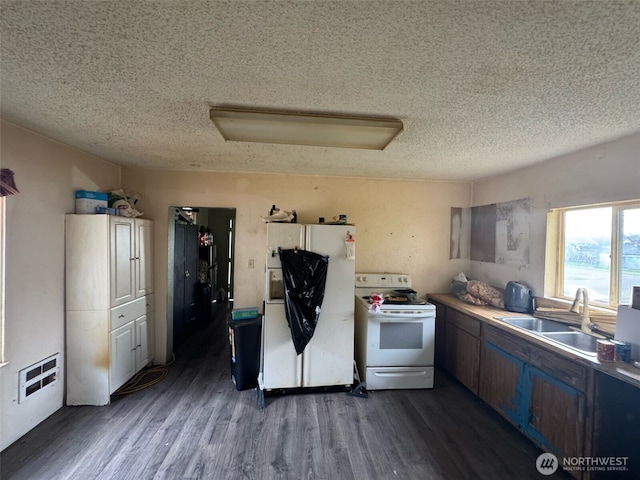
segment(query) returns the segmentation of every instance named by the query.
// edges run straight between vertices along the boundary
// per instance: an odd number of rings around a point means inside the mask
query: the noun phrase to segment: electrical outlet
[[[249,259],[248,262],[248,269],[253,269],[254,267],[254,259]]]

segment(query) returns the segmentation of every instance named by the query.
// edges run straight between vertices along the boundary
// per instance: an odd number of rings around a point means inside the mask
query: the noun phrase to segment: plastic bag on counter
[[[297,354],[301,354],[313,336],[319,318],[324,297],[328,267],[329,257],[312,252],[298,249],[291,249],[283,250],[279,248],[278,250],[282,266],[284,289],[284,301],[286,318],[290,328],[292,338]]]
[[[501,291],[484,282],[473,280],[469,280],[465,285],[465,289],[454,293],[462,300],[475,305],[490,305],[497,308],[504,308],[504,297]]]
[[[450,292],[456,295],[463,295],[466,291],[467,284],[468,280],[465,274],[462,272],[453,277],[453,280],[450,287]]]

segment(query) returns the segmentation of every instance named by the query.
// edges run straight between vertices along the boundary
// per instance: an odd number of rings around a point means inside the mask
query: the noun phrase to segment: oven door
[[[383,309],[377,313],[370,312],[368,320],[367,351],[367,367],[422,366],[432,366],[434,362],[435,336],[435,317],[432,312],[427,312],[416,310],[401,310]]]

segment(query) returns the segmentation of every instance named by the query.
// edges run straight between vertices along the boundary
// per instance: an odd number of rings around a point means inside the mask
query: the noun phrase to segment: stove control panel
[[[390,289],[403,288],[407,288],[411,287],[411,276],[407,274],[387,273],[355,273],[355,288],[385,288]]]

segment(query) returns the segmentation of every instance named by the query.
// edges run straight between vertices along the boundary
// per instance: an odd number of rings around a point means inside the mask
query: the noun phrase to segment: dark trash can
[[[230,363],[232,379],[238,391],[256,388],[258,384],[257,379],[259,373],[260,359],[261,331],[262,318],[259,316],[254,318],[240,319],[236,320],[228,318],[230,350]]]

